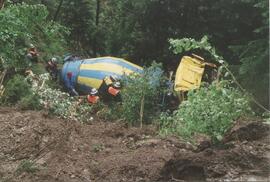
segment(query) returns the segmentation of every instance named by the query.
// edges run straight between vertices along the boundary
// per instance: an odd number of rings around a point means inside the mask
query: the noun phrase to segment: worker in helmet
[[[119,81],[115,82],[108,88],[108,93],[113,96],[117,96],[120,92],[120,89],[121,85]]]
[[[38,56],[39,56],[38,52],[36,48],[33,44],[30,44],[28,51],[27,56],[28,59],[32,61],[30,62],[36,62],[37,64],[38,60]]]
[[[101,85],[99,89],[99,92],[102,93],[102,94],[107,92],[109,87],[112,86],[113,83],[117,81],[119,81],[118,77],[114,75],[110,75],[112,76],[108,76],[104,77],[104,78]]]
[[[98,103],[100,98],[99,98],[98,94],[98,90],[94,88],[92,88],[90,92],[87,96],[87,99],[88,103],[93,104],[94,104]]]
[[[116,86],[120,84],[118,76],[114,75],[110,75],[112,76],[106,76],[103,80],[101,86],[100,85],[99,91],[102,96],[104,100],[110,100],[110,98],[114,95],[110,93],[111,92],[113,92],[113,87],[114,89],[113,85],[116,83],[115,87]],[[109,88],[110,88],[110,92],[109,93]]]
[[[52,79],[56,81],[57,80],[58,72],[57,63],[57,59],[54,57],[50,59],[47,63],[46,67],[45,67],[46,69],[49,73],[52,78]]]
[[[117,101],[121,101],[120,92],[121,87],[121,83],[119,81],[115,81],[108,89],[108,93],[113,99],[113,100]]]
[[[73,96],[79,96],[78,92],[75,90],[75,86],[73,81],[72,80],[73,75],[72,72],[68,72],[67,74],[67,78],[65,82],[67,88],[70,95]]]

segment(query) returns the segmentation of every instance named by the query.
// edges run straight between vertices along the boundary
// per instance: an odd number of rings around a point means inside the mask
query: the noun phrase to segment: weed
[[[94,144],[93,146],[93,150],[92,148],[93,152],[95,152],[96,153],[101,151],[105,149],[105,146],[102,144]]]
[[[33,161],[27,160],[23,160],[19,165],[17,168],[16,172],[20,174],[24,172],[31,173],[33,173],[39,170],[38,168]]]

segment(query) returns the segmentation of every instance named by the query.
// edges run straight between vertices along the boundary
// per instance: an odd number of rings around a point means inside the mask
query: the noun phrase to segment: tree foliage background
[[[169,49],[169,39],[193,38],[198,41],[205,35],[209,38],[209,42],[216,47],[216,52],[221,55],[234,67],[234,71],[237,75],[243,85],[247,89],[257,97],[266,105],[268,105],[269,95],[269,6],[268,0],[135,0],[57,0],[53,1],[49,0],[9,0],[5,4],[16,4],[24,2],[28,4],[42,4],[46,6],[49,13],[45,20],[63,25],[69,29],[70,33],[66,38],[70,52],[73,52],[84,57],[91,57],[108,55],[122,57],[130,60],[141,65],[148,65],[154,60],[163,64],[171,69],[176,69],[178,65],[182,55],[175,55]],[[38,16],[32,14],[28,19],[32,21],[37,21]],[[35,13],[41,14],[45,12],[42,8]],[[58,39],[56,36],[51,39]],[[39,27],[32,26],[34,29]],[[19,45],[23,47],[24,43]],[[1,11],[5,11],[4,7]]]

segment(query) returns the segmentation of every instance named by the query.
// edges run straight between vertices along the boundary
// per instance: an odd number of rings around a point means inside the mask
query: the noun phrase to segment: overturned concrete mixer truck
[[[121,58],[111,57],[98,57],[100,58],[82,59],[71,59],[65,62],[62,69],[61,74],[61,79],[65,86],[71,81],[74,86],[79,93],[83,95],[89,93],[92,88],[99,89],[105,77],[114,75],[120,78],[125,75],[128,75],[132,73],[136,73],[140,74],[143,73],[143,68],[139,66]],[[180,61],[179,66],[173,71],[176,71],[174,80],[169,79],[173,84],[172,90],[177,96],[180,101],[184,99],[186,94],[189,90],[196,89],[200,87],[202,81],[207,82],[211,82],[216,79],[218,66],[215,64],[206,61],[201,57],[193,54],[189,56],[183,56]],[[68,79],[68,73],[72,73],[72,77]]]
[[[85,94],[89,93],[92,88],[99,89],[102,83],[103,79],[107,76],[116,76],[120,78],[124,75],[128,75],[132,73],[139,73],[139,74],[143,72],[143,68],[139,66],[121,58],[111,57],[98,57],[100,58],[82,59],[72,59],[65,61],[61,73],[61,80],[66,87],[70,80],[76,89],[80,94]],[[70,79],[68,77],[68,73],[72,73]]]

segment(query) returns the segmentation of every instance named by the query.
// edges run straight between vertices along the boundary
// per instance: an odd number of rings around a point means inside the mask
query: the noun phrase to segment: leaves
[[[252,5],[261,13],[260,20],[260,27],[253,29],[253,38],[247,40],[242,44],[235,46],[230,47],[235,53],[239,58],[241,65],[239,69],[239,77],[241,81],[245,88],[249,91],[264,105],[269,106],[269,67],[266,65],[269,65],[269,17],[268,0],[263,0],[259,2],[257,1],[252,2]]]
[[[191,91],[188,95],[188,100],[181,103],[178,110],[174,112],[173,116],[167,118],[163,116],[161,119],[161,133],[168,130],[172,133],[175,133],[185,138],[190,138],[197,133],[206,134],[212,137],[213,140],[217,140],[223,136],[226,131],[230,128],[234,120],[242,116],[252,114],[251,109],[249,105],[249,101],[248,97],[232,87],[229,86],[227,82],[224,81],[219,83],[214,83],[208,87],[202,87],[198,90]],[[169,121],[169,125],[165,123]]]
[[[62,26],[58,24],[47,21],[48,12],[45,6],[41,5],[29,5],[24,3],[16,5],[11,5],[7,7],[0,11],[0,48],[1,46],[0,57],[4,60],[3,67],[8,68],[16,68],[16,70],[24,69],[29,65],[25,59],[30,42],[31,43],[35,44],[40,52],[46,52],[47,56],[50,56],[57,53],[61,53],[63,51],[63,47],[65,47],[65,43],[63,35],[67,33],[67,29]]]
[[[127,76],[124,80],[124,86],[122,92],[122,117],[126,120],[131,124],[135,124],[139,121],[140,117],[140,111],[141,101],[144,96],[144,105],[145,103],[144,112],[144,121],[150,121],[153,116],[157,115],[156,110],[158,106],[159,101],[160,87],[163,72],[160,64],[153,63],[151,67],[145,68],[143,74],[138,75],[138,74]]]
[[[49,87],[50,86],[45,83],[49,80],[49,75],[47,72],[46,74],[42,74],[34,78],[29,75],[27,78],[32,84],[32,88],[33,92],[39,96],[41,105],[47,110],[48,110],[53,114],[60,117],[60,118],[78,121],[83,122],[89,122],[93,120],[91,120],[92,112],[92,106],[87,103],[85,103],[79,104],[77,99],[73,97],[71,97],[66,93],[58,89],[53,89]],[[42,83],[44,83],[42,87],[41,88]]]
[[[196,40],[191,38],[173,39],[169,39],[170,47],[174,54],[181,54],[198,49],[203,50],[211,54],[211,55],[214,59],[216,61],[220,63],[223,61],[223,58],[217,54],[215,48],[211,46],[212,45],[208,42],[208,38],[207,36],[203,36],[200,41],[196,41]]]

